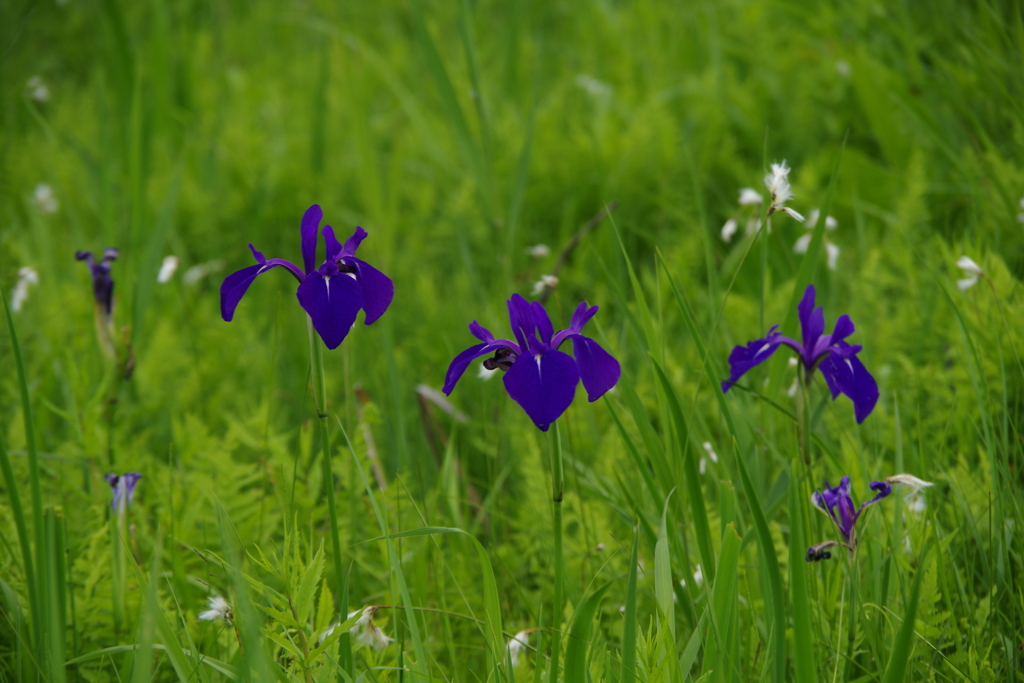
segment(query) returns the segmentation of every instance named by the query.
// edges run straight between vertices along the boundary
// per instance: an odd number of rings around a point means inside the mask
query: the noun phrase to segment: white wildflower
[[[809,229],[816,227],[820,214],[820,209],[813,209],[808,215],[806,223],[806,227]],[[827,230],[834,230],[837,228],[838,224],[837,220],[831,216],[827,216],[825,220],[825,226]]]
[[[702,457],[699,462],[699,471],[702,476],[706,470],[706,460],[709,459],[714,463],[718,463],[718,457],[711,443],[706,441],[702,445],[708,457]]]
[[[553,275],[542,275],[539,281],[535,283],[532,292],[531,291],[532,296],[538,296],[547,289],[552,290],[556,288],[559,282],[558,278]]]
[[[26,84],[26,88],[29,98],[37,102],[44,103],[49,101],[51,96],[51,92],[45,81],[40,76],[36,75],[30,78]]]
[[[826,252],[828,269],[835,270],[840,252],[840,248],[825,238],[824,241],[824,248]],[[808,249],[813,236],[812,232],[807,232],[796,241],[793,248],[795,253],[802,254],[806,253]],[[805,226],[808,230],[812,230],[816,226],[820,216],[820,209],[814,209],[809,214]],[[825,226],[826,230],[835,230],[838,226],[838,222],[832,216],[826,216],[825,221]]]
[[[793,197],[791,186],[788,180],[790,170],[785,161],[781,163],[771,165],[771,171],[764,177],[764,182],[772,198],[772,203],[768,211],[769,215],[778,211],[783,211],[799,222],[804,222],[804,217],[793,209],[786,207],[785,203]]]
[[[737,221],[733,218],[731,218],[726,221],[721,230],[721,236],[722,240],[728,243],[738,230],[738,226]]]
[[[704,579],[701,567],[698,563],[693,574],[694,583],[697,587],[703,584]],[[685,579],[681,579],[679,584],[683,587],[687,586]]]
[[[209,262],[198,264],[185,271],[182,277],[182,281],[187,285],[193,285],[213,273],[218,272],[224,268],[224,262],[221,260],[215,260]]]
[[[550,255],[550,248],[546,245],[541,243],[530,247],[526,250],[528,255],[535,259],[539,259],[544,258]]]
[[[763,202],[763,196],[752,188],[741,188],[738,202],[740,206],[759,205]]]
[[[20,311],[28,297],[29,290],[30,286],[38,285],[39,281],[38,273],[32,267],[23,267],[19,269],[19,278],[15,286],[11,299],[11,309],[14,313]]]
[[[364,607],[360,616],[353,626],[352,632],[355,642],[360,645],[382,651],[393,639],[389,637],[374,623],[373,616],[378,608],[374,606]],[[359,613],[358,610],[348,614],[349,619]]]
[[[167,255],[163,260],[157,278],[157,283],[164,284],[171,280],[178,267],[179,263],[178,257],[171,255]]]
[[[520,655],[522,651],[528,647],[529,638],[535,629],[523,630],[515,634],[508,642],[507,647],[509,658],[513,667],[517,667],[520,663]]]
[[[59,202],[56,198],[52,189],[47,183],[39,183],[34,190],[34,201],[39,211],[44,214],[51,214],[56,213],[59,209]]]
[[[212,596],[208,598],[208,602],[210,609],[199,614],[198,619],[211,621],[219,619],[230,621],[233,617],[232,611],[230,606],[224,598],[220,596]]]
[[[975,285],[983,274],[983,272],[979,265],[966,255],[964,255],[956,263],[957,267],[964,271],[965,278],[957,280],[958,286],[963,292]]]
[[[827,257],[827,265],[830,270],[835,270],[840,252],[839,247],[830,242],[826,241],[825,246]]]
[[[926,508],[926,504],[925,497],[917,492],[907,497],[907,504],[908,508],[913,514],[918,515],[922,514]]]

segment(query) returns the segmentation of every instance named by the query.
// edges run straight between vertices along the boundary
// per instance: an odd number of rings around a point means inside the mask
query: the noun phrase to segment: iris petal
[[[365,312],[364,324],[370,325],[384,314],[393,300],[394,292],[394,285],[392,280],[381,272],[360,259],[353,257],[345,257],[344,262],[355,267],[357,280],[362,292],[362,306]]]
[[[589,402],[595,401],[613,387],[617,382],[621,373],[620,363],[595,341],[581,335],[573,335],[573,349],[581,380],[587,392]]]
[[[500,340],[496,343],[485,343],[472,346],[458,354],[450,364],[446,374],[445,383],[442,390],[446,395],[450,395],[456,384],[474,359],[491,354],[499,349],[508,347],[504,340]]]
[[[504,384],[508,393],[524,410],[540,430],[547,431],[549,427],[569,406],[574,398],[576,385],[579,381],[579,373],[576,363],[569,355],[559,351],[550,351],[542,355],[525,354],[518,358],[504,377]]]
[[[313,203],[304,214],[301,223],[301,248],[305,273],[310,273],[316,269],[316,257],[318,237],[318,228],[323,215],[321,207]]]
[[[258,264],[241,269],[226,277],[220,288],[221,302],[221,312],[223,320],[230,322],[233,318],[235,309],[254,279],[260,274],[273,266],[266,266],[262,264]]]
[[[314,271],[300,285],[296,293],[298,299],[304,310],[309,314],[315,329],[329,349],[337,348],[348,334],[363,303],[360,286],[352,277],[345,275],[326,277]]]
[[[728,359],[730,366],[730,374],[729,379],[720,383],[724,394],[747,372],[772,356],[782,340],[781,336],[776,331],[777,325],[770,329],[767,338],[750,341],[746,346],[735,346]]]
[[[840,392],[849,397],[854,404],[856,421],[860,424],[870,414],[877,403],[879,396],[878,384],[859,359],[854,355],[844,358],[831,354],[820,363],[819,367],[831,391],[834,400]]]

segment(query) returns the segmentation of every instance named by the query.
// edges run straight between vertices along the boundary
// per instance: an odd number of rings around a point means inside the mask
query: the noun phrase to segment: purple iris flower
[[[360,309],[365,311],[365,325],[373,323],[387,310],[393,298],[394,288],[392,279],[353,255],[367,234],[360,226],[344,244],[339,243],[330,225],[323,227],[326,258],[320,266],[316,267],[319,226],[323,213],[319,205],[313,204],[304,214],[301,225],[301,245],[303,268],[283,259],[268,259],[249,244],[257,264],[242,269],[226,277],[221,287],[221,312],[224,320],[231,322],[236,307],[254,279],[271,268],[282,266],[289,270],[299,283],[296,295],[300,304],[310,317],[315,329],[330,350],[338,347],[350,330]]]
[[[112,506],[118,510],[123,499],[127,505],[131,504],[133,497],[134,489],[138,481],[144,475],[133,472],[129,472],[122,475],[110,474],[105,475],[104,478],[110,485],[113,491],[113,497]]]
[[[826,549],[839,545],[846,546],[851,554],[855,551],[857,545],[856,534],[856,523],[867,507],[891,494],[892,488],[889,483],[876,481],[870,483],[870,488],[876,493],[875,497],[856,508],[850,493],[850,477],[843,476],[838,487],[830,487],[826,479],[824,491],[816,491],[812,496],[812,503],[819,509],[828,514],[842,537],[842,541],[827,541],[808,548],[806,561],[810,562],[831,558],[831,553]]]
[[[103,253],[102,259],[97,263],[92,252],[82,251],[77,251],[75,255],[76,260],[85,261],[90,270],[93,283],[94,296],[97,307],[108,322],[112,314],[114,281],[111,276],[111,263],[118,258],[119,251],[115,248],[106,248]]]
[[[877,403],[879,392],[875,380],[857,357],[863,346],[849,344],[844,340],[856,330],[848,315],[840,315],[832,334],[824,334],[825,325],[822,307],[815,308],[815,287],[809,284],[798,307],[802,333],[802,343],[784,336],[777,331],[778,325],[772,326],[765,337],[734,348],[729,357],[730,377],[721,384],[723,392],[728,392],[732,385],[749,370],[768,359],[780,345],[790,346],[798,355],[807,380],[816,368],[820,369],[835,401],[840,393],[847,395],[854,404],[856,420],[859,424],[869,415]]]
[[[620,364],[595,341],[581,334],[582,327],[598,312],[598,306],[588,307],[586,302],[580,303],[572,316],[569,328],[556,334],[545,308],[538,302],[530,302],[515,293],[507,303],[511,325],[516,341],[498,339],[474,320],[469,327],[470,332],[482,342],[458,354],[449,366],[443,392],[449,395],[473,359],[489,354],[495,354],[483,363],[486,368],[505,370],[504,383],[507,392],[525,411],[540,430],[545,431],[571,405],[578,384],[581,380],[591,402],[595,401],[614,386],[620,377]],[[568,339],[572,342],[575,358],[557,349]]]

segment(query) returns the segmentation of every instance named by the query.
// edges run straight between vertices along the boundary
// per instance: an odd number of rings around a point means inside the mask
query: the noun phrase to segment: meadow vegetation
[[[0,286],[6,301],[0,340],[0,681],[566,681],[1015,681],[1024,679],[1024,586],[1022,580],[1024,358],[1024,18],[1017,2],[882,2],[529,0],[438,2],[20,0],[0,3]],[[559,331],[582,300],[601,309],[584,331],[620,362],[618,385],[592,404],[583,390],[551,431],[543,431],[474,363],[447,400],[440,392],[450,361],[473,342],[472,320],[506,338],[510,295],[543,298]],[[359,225],[369,233],[358,255],[394,280],[394,302],[376,323],[356,326],[335,351],[313,337],[283,268],[257,278],[230,323],[222,320],[219,289],[225,276],[253,263],[247,242],[267,255],[300,263],[300,218],[314,203],[343,240]],[[797,304],[812,283],[829,332],[844,313],[880,392],[874,411],[858,425],[850,399],[833,400],[819,372],[803,394],[785,348],[722,394],[732,348],[763,337],[772,324],[799,340]],[[901,484],[858,519],[856,554],[833,546],[830,559],[807,563],[807,548],[838,536],[810,496],[848,475],[856,504],[874,496],[868,484],[907,472],[934,485],[912,494]],[[90,271],[74,253],[117,247],[111,325],[96,308]],[[786,159],[796,212],[820,215],[812,229],[779,211],[767,219],[766,172]],[[958,288],[964,254],[982,270],[974,286]],[[142,474],[131,499],[105,475]],[[766,202],[740,207],[740,188],[754,188]],[[564,498],[554,511],[552,477],[564,472]],[[157,282],[165,256],[178,258],[177,271]],[[530,294],[557,267],[557,287]],[[318,419],[321,362],[327,408]],[[728,242],[720,232],[731,217],[739,228]]]

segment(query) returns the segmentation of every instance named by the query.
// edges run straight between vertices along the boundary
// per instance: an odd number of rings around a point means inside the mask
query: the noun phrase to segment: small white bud
[[[721,236],[722,240],[728,243],[736,233],[738,228],[737,221],[733,218],[731,218],[726,221],[721,230]]]

